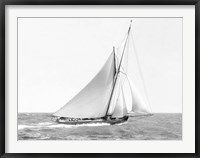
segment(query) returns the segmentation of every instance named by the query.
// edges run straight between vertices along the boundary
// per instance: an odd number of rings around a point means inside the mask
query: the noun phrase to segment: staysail
[[[120,93],[117,99],[114,111],[113,112],[112,117],[116,118],[120,118],[126,116],[127,114],[127,109],[125,100],[124,95],[123,87],[121,84],[120,89]]]
[[[124,73],[123,75],[120,71],[119,73],[116,73],[116,81],[113,91],[112,95],[110,99],[111,99],[110,101],[109,108],[107,114],[107,115],[111,115],[109,116],[113,115],[115,109],[118,101],[119,97],[123,97],[119,95],[123,95],[121,93],[124,80],[125,80],[125,78]]]
[[[111,116],[112,115],[115,108],[116,103],[120,93],[120,84],[121,80],[120,82],[120,76],[119,78],[120,74],[116,74],[115,78],[116,76],[116,81],[114,82],[116,82],[113,88],[113,92],[110,97],[110,101],[108,106],[108,110],[106,115],[110,115]]]
[[[88,85],[84,88],[73,98],[64,106],[54,114],[52,115],[62,117],[81,118],[95,118],[104,117],[106,114],[106,112],[108,104],[113,86],[113,81],[115,73],[114,56],[114,52],[113,51],[102,68],[99,72]]]

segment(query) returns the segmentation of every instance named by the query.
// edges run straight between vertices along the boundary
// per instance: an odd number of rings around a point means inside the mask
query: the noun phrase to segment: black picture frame
[[[29,158],[35,157],[39,158],[45,157],[43,158],[50,157],[52,158],[57,157],[69,157],[76,158],[80,157],[95,158],[93,157],[100,158],[132,158],[159,157],[166,157],[181,158],[185,157],[186,158],[199,157],[199,145],[200,139],[199,135],[200,131],[199,129],[200,117],[199,118],[200,113],[200,109],[199,83],[200,77],[199,73],[200,51],[200,0],[0,0],[0,12],[1,10],[0,19],[0,49],[1,47],[0,56],[0,74],[1,78],[0,79],[0,156],[7,158],[16,158],[25,157]],[[94,154],[89,153],[85,154],[81,153],[30,153],[27,154],[23,153],[5,153],[5,28],[5,5],[195,5],[195,153],[120,153],[122,154],[116,153],[92,153]]]

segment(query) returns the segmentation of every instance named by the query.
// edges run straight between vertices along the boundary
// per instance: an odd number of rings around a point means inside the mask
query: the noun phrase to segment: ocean
[[[179,114],[169,113],[156,113],[151,116],[129,117],[128,121],[124,123],[120,124],[111,125],[104,123],[87,124],[77,125],[73,125],[59,124],[51,120],[51,113],[18,113],[18,140],[182,140],[182,114],[178,113]]]

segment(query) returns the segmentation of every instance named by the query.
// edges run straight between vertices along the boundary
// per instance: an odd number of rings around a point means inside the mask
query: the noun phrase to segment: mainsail
[[[95,118],[104,117],[106,114],[106,112],[109,100],[113,86],[113,80],[115,72],[114,57],[114,52],[111,54],[102,68],[92,81],[88,83],[88,85],[84,88],[73,98],[63,107],[54,114],[52,115],[62,117],[81,118]]]
[[[136,87],[128,76],[127,71],[129,47],[130,40],[129,36],[131,28],[131,24],[130,26],[122,49],[119,48],[117,53],[114,48],[113,51],[102,68],[96,76],[90,81],[86,87],[82,89],[79,93],[53,115],[58,117],[77,118],[100,118],[110,116],[116,118],[121,118],[127,115],[128,111],[126,105],[126,99],[125,101],[123,86],[127,81],[130,88],[132,98],[132,111],[136,113],[148,114],[151,113],[150,107],[144,101],[144,100],[136,88]]]

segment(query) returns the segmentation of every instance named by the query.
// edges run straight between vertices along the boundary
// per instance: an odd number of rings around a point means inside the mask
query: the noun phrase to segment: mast
[[[119,73],[120,71],[120,69],[122,62],[125,51],[126,46],[129,36],[130,33],[132,20],[130,22],[130,26],[129,27],[127,36],[124,46],[121,59],[119,65],[118,70],[117,68],[116,74],[114,78],[113,89],[112,87],[111,95],[109,100],[107,109],[106,113],[106,117],[108,116],[112,116],[107,114],[110,107],[111,100],[113,95],[115,84],[116,86],[116,81]],[[114,56],[115,58],[115,50],[113,46]]]
[[[114,68],[114,73],[115,75],[117,71],[116,70],[116,62],[117,64],[116,60],[115,47],[113,46],[114,59],[114,64],[115,70]],[[114,77],[115,79],[115,76]]]
[[[130,26],[129,27],[127,36],[126,41],[124,46],[122,55],[118,69],[117,73],[118,72],[119,72],[123,58],[125,51],[126,46],[128,39],[130,33],[132,20],[130,22]]]

